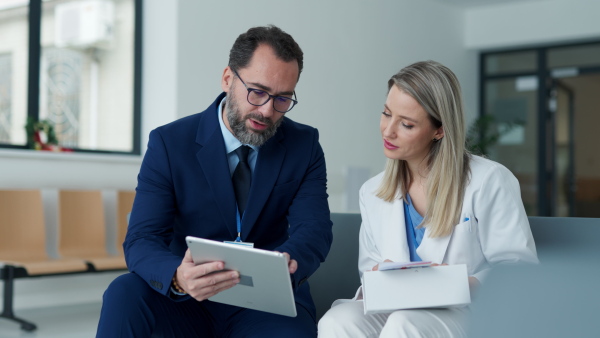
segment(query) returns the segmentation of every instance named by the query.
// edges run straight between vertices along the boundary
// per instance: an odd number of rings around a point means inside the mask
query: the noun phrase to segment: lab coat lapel
[[[434,238],[430,237],[431,233],[430,229],[426,227],[425,233],[422,241],[420,245],[417,249],[417,253],[423,261],[429,261],[440,264],[443,262],[452,234],[442,237],[436,237]]]
[[[410,255],[407,240],[406,228],[404,220],[404,208],[402,199],[396,199],[392,202],[382,204],[385,210],[381,210],[381,215],[387,215],[381,219],[383,220],[386,237],[384,240],[385,245],[382,249],[382,259],[389,259],[395,262],[410,262]]]

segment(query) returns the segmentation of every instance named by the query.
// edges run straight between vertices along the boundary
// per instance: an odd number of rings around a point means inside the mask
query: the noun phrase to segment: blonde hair
[[[402,69],[388,81],[388,92],[394,85],[416,100],[428,114],[432,123],[436,128],[443,127],[444,137],[438,141],[432,143],[426,162],[428,170],[426,187],[427,207],[422,225],[428,227],[432,237],[442,237],[452,234],[453,226],[459,222],[464,195],[470,172],[469,163],[471,156],[465,146],[466,136],[466,126],[460,84],[454,73],[442,64],[432,61],[424,61],[415,63]],[[377,192],[377,196],[389,202],[406,195],[413,180],[406,161],[388,159],[381,184]]]

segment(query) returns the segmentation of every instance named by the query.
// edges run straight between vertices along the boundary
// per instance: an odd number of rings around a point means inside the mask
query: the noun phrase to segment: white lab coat
[[[430,232],[427,227],[422,241],[416,252],[422,260],[436,263],[459,264],[466,264],[469,276],[474,276],[481,282],[493,264],[507,262],[525,262],[538,263],[535,245],[521,198],[519,183],[513,174],[503,165],[478,156],[473,156],[470,162],[471,175],[465,192],[460,221],[449,236],[433,238],[429,237]],[[398,262],[410,262],[405,223],[403,200],[397,199],[392,202],[386,202],[375,195],[384,174],[380,173],[366,182],[360,189],[360,204],[362,220],[359,247],[359,273],[369,270],[375,265],[387,259]]]
[[[538,263],[537,255],[527,216],[521,199],[518,181],[508,169],[497,163],[474,155],[470,163],[471,175],[465,193],[460,222],[449,236],[433,238],[429,237],[430,232],[427,228],[417,252],[421,260],[450,264],[466,264],[469,276],[473,276],[482,281],[492,265],[505,262],[521,262]],[[390,313],[363,315],[362,292],[362,286],[357,292],[353,300],[338,300],[319,322],[319,337],[419,337],[424,336],[465,337],[467,308],[401,310]],[[366,182],[360,189],[360,204],[362,220],[359,243],[359,275],[386,259],[398,262],[409,262],[410,258],[405,224],[403,200],[399,199],[387,203],[375,195],[384,174],[380,173]]]

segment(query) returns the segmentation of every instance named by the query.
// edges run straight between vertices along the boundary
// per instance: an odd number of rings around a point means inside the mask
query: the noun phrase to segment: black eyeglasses
[[[273,108],[277,111],[281,113],[285,113],[290,111],[298,102],[298,101],[289,97],[284,96],[272,95],[263,90],[253,88],[249,88],[241,78],[237,72],[237,71],[232,69],[234,73],[240,80],[246,88],[248,92],[247,100],[251,105],[258,106],[262,106],[266,104],[273,97]],[[294,90],[293,96],[297,97]]]

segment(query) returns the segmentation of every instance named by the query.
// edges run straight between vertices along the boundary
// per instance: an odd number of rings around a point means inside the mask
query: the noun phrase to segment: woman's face
[[[384,151],[385,156],[391,159],[404,160],[408,162],[417,165],[422,162],[430,150],[434,138],[437,139],[443,137],[443,127],[435,128],[426,112],[415,99],[401,90],[396,86],[392,86],[388,94],[380,122],[380,129],[382,134]]]

